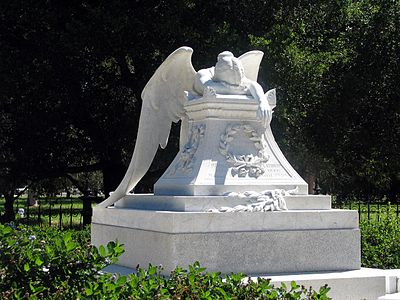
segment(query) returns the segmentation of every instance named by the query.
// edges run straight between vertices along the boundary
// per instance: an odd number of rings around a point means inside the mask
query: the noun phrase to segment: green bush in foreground
[[[117,258],[123,251],[122,246],[114,242],[108,244],[108,255],[102,255],[106,251],[102,248],[98,249],[88,244],[88,230],[72,235],[72,231],[63,232],[50,228],[45,229],[22,227],[16,228],[6,225],[0,225],[0,298],[11,299],[29,298],[29,299],[56,298],[72,299],[78,294],[86,290],[87,281],[96,280],[99,271],[111,262],[116,262]]]
[[[207,273],[197,262],[187,270],[179,268],[173,271],[169,277],[161,276],[158,267],[151,266],[146,270],[138,268],[137,273],[127,276],[119,276],[101,273],[101,269],[110,264],[115,263],[124,250],[118,242],[110,242],[106,247],[102,246],[98,248],[89,245],[89,230],[81,232],[71,231],[61,231],[51,228],[41,228],[15,227],[8,225],[0,225],[0,299],[7,299],[328,299],[327,294],[329,290],[325,285],[318,292],[298,286],[293,281],[290,287],[273,287],[268,280],[259,278],[257,282],[245,280],[246,276],[242,274],[233,274],[223,277],[218,273]]]
[[[400,218],[396,217],[394,213],[390,213],[385,217],[383,217],[379,220],[368,221],[368,220],[360,222],[361,236],[362,262],[363,267],[390,269],[395,269],[400,268]]]

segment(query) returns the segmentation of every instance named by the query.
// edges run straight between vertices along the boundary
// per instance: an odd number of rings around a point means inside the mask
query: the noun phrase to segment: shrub
[[[50,228],[45,229],[21,227],[16,228],[6,225],[0,225],[0,295],[2,299],[329,299],[327,295],[329,288],[325,286],[320,288],[319,292],[299,286],[293,281],[288,289],[285,285],[278,287],[273,287],[268,279],[258,278],[257,282],[250,280],[246,280],[245,274],[232,274],[222,277],[220,273],[208,273],[197,262],[186,270],[179,268],[175,269],[168,278],[159,274],[160,267],[149,266],[147,270],[138,268],[135,273],[128,276],[118,276],[101,272],[102,268],[117,261],[118,257],[124,252],[122,246],[117,242],[110,242],[107,247],[101,246],[97,248],[89,245],[89,231],[79,232],[63,232]]]
[[[95,280],[100,270],[112,262],[116,262],[117,258],[123,251],[122,246],[115,242],[111,242],[107,245],[108,253],[104,253],[104,247],[98,248],[88,245],[88,230],[82,233],[75,233],[73,239],[73,233],[69,231],[64,232],[49,228],[44,229],[23,227],[14,228],[7,225],[0,225],[0,283],[1,299],[17,299],[24,298],[29,299],[58,298],[73,299],[75,295],[84,292],[87,281]]]
[[[250,280],[246,280],[245,274],[232,274],[222,277],[220,273],[209,273],[196,262],[193,266],[189,266],[189,270],[184,270],[180,268],[175,269],[168,278],[159,274],[159,268],[150,265],[147,270],[138,268],[136,274],[132,274],[128,276],[103,276],[99,282],[93,284],[89,290],[86,290],[87,295],[93,296],[97,299],[101,299],[102,295],[108,294],[109,299],[226,299],[331,299],[326,295],[330,289],[326,286],[320,288],[319,292],[301,287],[294,282],[291,283],[290,290],[284,284],[280,287],[275,287],[271,285],[269,279],[258,278],[257,282]]]
[[[368,220],[360,222],[361,236],[362,262],[363,267],[381,268],[385,269],[400,268],[400,218],[395,216],[395,213],[390,212],[384,217],[379,220]]]

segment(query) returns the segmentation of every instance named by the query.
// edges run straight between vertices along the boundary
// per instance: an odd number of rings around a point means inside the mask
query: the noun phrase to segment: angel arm
[[[247,79],[246,85],[248,88],[250,93],[254,98],[255,100],[259,102],[259,107],[257,111],[257,115],[258,117],[262,122],[264,127],[268,127],[266,126],[271,122],[272,116],[272,109],[269,102],[267,98],[267,94],[264,94],[263,87],[262,89],[261,85],[254,81]]]
[[[210,89],[216,93],[221,94],[235,94],[244,95],[242,94],[252,95],[257,100],[264,103],[265,97],[262,87],[257,82],[259,66],[264,52],[255,50],[244,54],[239,57],[240,65],[242,67],[234,68],[233,65],[238,65],[235,62],[236,58],[229,52],[226,51],[218,55],[218,61],[216,67],[212,67],[207,69],[203,69],[197,72],[195,76],[194,88],[197,93],[204,94],[205,89]],[[220,56],[225,54],[225,59],[220,60]],[[239,69],[243,67],[243,74],[241,74]],[[229,64],[229,59],[231,59],[231,65]],[[218,69],[217,70],[218,64],[220,64]]]
[[[242,63],[246,77],[249,90],[251,94],[255,99],[259,101],[259,107],[257,113],[262,122],[265,128],[271,121],[272,117],[272,110],[276,103],[275,90],[271,90],[264,94],[263,88],[257,82],[259,68],[263,55],[263,51],[253,50],[255,51],[250,51],[240,56],[239,58]]]
[[[273,109],[276,105],[276,91],[277,90],[274,89],[270,90],[265,93],[260,101],[258,111],[257,109],[257,114],[258,118],[260,118],[265,128],[269,125],[272,119]]]
[[[221,94],[249,94],[249,91],[246,86],[232,85],[226,82],[222,81],[217,81],[213,80],[214,72],[214,67],[206,69],[203,69],[197,72],[195,76],[194,87],[195,91],[199,94],[203,95],[205,90],[209,89],[216,93]]]

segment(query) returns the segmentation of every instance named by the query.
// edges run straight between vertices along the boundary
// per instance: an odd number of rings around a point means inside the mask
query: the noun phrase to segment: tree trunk
[[[15,221],[15,214],[13,206],[15,199],[13,193],[9,194],[5,194],[5,202],[4,206],[5,210],[1,220],[3,223],[7,223],[13,221]]]
[[[83,226],[90,225],[93,213],[92,204],[92,197],[90,196],[90,192],[87,190],[81,198],[83,202],[82,217],[83,215]]]
[[[127,169],[128,168],[121,163],[117,164],[108,164],[102,169],[103,177],[103,185],[105,198],[107,198],[108,197],[110,192],[114,191],[118,186],[123,178]]]
[[[27,205],[32,206],[36,206],[38,205],[37,198],[38,198],[35,192],[32,191],[32,189],[28,189],[28,194]]]
[[[306,172],[304,180],[307,182],[308,186],[308,194],[314,194],[315,192],[315,186],[316,178],[316,174],[312,172]]]

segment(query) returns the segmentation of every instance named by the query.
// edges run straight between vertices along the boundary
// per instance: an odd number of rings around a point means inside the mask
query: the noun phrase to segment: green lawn
[[[400,208],[399,204],[395,204],[375,203],[370,204],[359,202],[348,202],[350,203],[338,204],[333,203],[332,206],[333,208],[344,209],[358,210],[360,214],[360,221],[365,220],[378,221],[383,218],[387,218],[390,214],[393,218],[400,215]]]
[[[27,199],[26,197],[21,197],[14,202],[14,209],[17,213],[19,209],[24,209],[24,213],[23,217],[17,214],[17,222],[24,223],[28,223],[34,225],[40,225],[38,224],[56,226],[60,227],[60,216],[61,218],[61,227],[65,228],[66,227],[79,228],[82,223],[82,210],[83,204],[81,198],[72,196],[71,198],[57,197],[40,197],[38,200],[38,205],[29,207],[26,205]],[[4,213],[4,204],[5,200],[4,198],[0,198],[0,213]],[[96,204],[92,204],[93,207]]]

